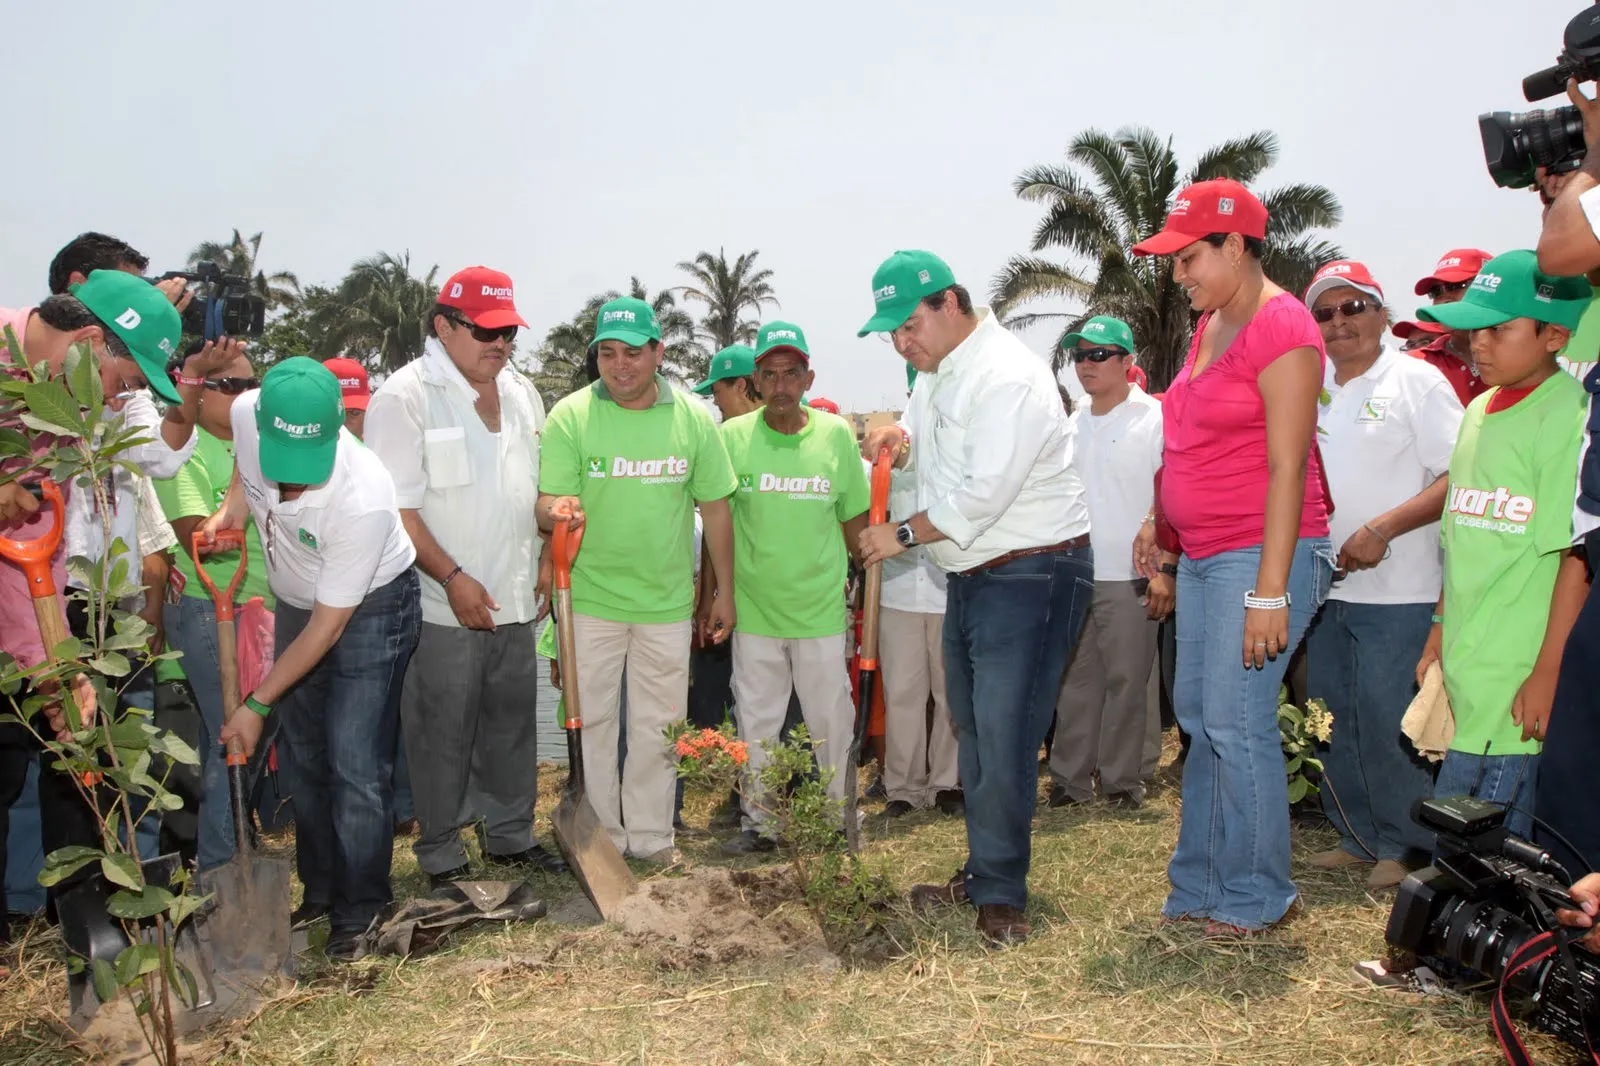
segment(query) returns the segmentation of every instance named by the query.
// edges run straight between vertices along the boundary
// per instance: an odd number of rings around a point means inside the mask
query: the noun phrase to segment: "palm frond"
[[[1018,305],[1044,297],[1063,297],[1083,299],[1091,292],[1093,286],[1065,265],[1036,257],[1016,256],[995,274],[990,283],[990,304],[992,312],[1005,323]]]
[[[1336,196],[1324,186],[1309,184],[1293,184],[1279,187],[1264,194],[1261,198],[1269,213],[1268,236],[1293,237],[1313,228],[1336,228],[1342,221],[1342,208]]]
[[[1200,155],[1185,181],[1185,185],[1200,181],[1227,178],[1249,185],[1276,162],[1279,152],[1279,141],[1272,131],[1258,131],[1214,145]]]

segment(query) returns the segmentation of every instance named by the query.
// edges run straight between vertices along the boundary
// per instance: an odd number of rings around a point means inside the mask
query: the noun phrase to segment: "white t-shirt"
[[[1415,496],[1447,471],[1464,411],[1452,387],[1436,367],[1386,348],[1364,375],[1338,386],[1332,361],[1327,364],[1324,386],[1330,401],[1319,408],[1318,440],[1335,509],[1328,523],[1335,553],[1360,527]],[[1329,598],[1353,603],[1382,604],[1434,603],[1438,599],[1442,578],[1442,555],[1437,521],[1393,539],[1389,557],[1370,570],[1351,572],[1333,586]]]
[[[240,394],[231,407],[236,466],[252,516],[261,532],[269,582],[274,596],[294,607],[310,611],[316,602],[334,608],[358,607],[370,592],[389,583],[414,564],[415,551],[400,521],[393,481],[381,461],[341,427],[333,472],[326,483],[306,490],[296,500],[282,501],[278,484],[262,477],[255,412],[259,389]]]
[[[1132,547],[1140,526],[1154,502],[1154,475],[1162,464],[1163,429],[1161,404],[1134,384],[1127,399],[1102,416],[1092,414],[1089,398],[1077,405],[1071,418],[1076,435],[1075,462],[1084,483],[1088,505],[1095,580],[1132,582],[1138,578],[1132,563]]]

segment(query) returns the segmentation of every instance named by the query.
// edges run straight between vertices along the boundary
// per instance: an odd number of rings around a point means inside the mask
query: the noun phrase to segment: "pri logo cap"
[[[891,332],[905,323],[923,297],[939,292],[957,283],[949,266],[938,256],[928,251],[903,250],[896,252],[881,264],[873,276],[872,283],[876,312],[858,332],[858,337],[877,332]]]
[[[326,366],[307,356],[295,356],[276,364],[266,373],[256,399],[256,415],[262,476],[273,482],[319,486],[328,480],[333,470],[345,414],[339,381]]]
[[[716,353],[711,360],[709,373],[707,379],[694,386],[693,390],[696,394],[707,395],[711,393],[713,384],[718,381],[753,375],[756,356],[754,349],[744,345],[731,345]]]
[[[439,304],[457,309],[473,324],[488,329],[495,329],[510,326],[527,327],[526,323],[515,309],[512,282],[508,275],[481,265],[463,269],[450,277],[441,289],[437,300]]]
[[[779,351],[792,351],[800,355],[808,366],[810,360],[809,351],[804,333],[796,324],[775,320],[762,325],[758,332],[755,359],[758,362],[767,355]]]
[[[1431,274],[1417,282],[1413,294],[1426,297],[1434,286],[1440,284],[1454,284],[1473,279],[1482,268],[1492,257],[1487,251],[1471,248],[1461,248],[1448,251],[1440,258]]]
[[[1483,265],[1460,302],[1419,308],[1417,315],[1423,321],[1440,323],[1454,330],[1474,330],[1502,324],[1516,318],[1527,318],[1575,329],[1592,298],[1592,290],[1585,277],[1548,275],[1538,269],[1536,253],[1530,250],[1517,250],[1495,257]]]
[[[370,400],[370,389],[368,373],[365,367],[356,360],[340,357],[323,360],[323,366],[334,374],[340,386],[345,410],[366,410]]]
[[[1229,179],[1215,179],[1194,184],[1181,191],[1168,212],[1163,228],[1156,234],[1134,246],[1132,250],[1135,255],[1171,255],[1213,233],[1235,233],[1259,239],[1266,236],[1268,213],[1262,202],[1240,183]]]
[[[630,347],[641,347],[653,340],[660,341],[661,332],[652,307],[645,301],[630,297],[620,297],[603,304],[597,315],[596,333],[592,343],[597,344],[605,340],[618,340]]]
[[[118,270],[94,270],[85,281],[70,289],[71,293],[125,344],[153,390],[169,403],[177,404],[182,402],[168,374],[167,365],[177,351],[182,329],[180,315],[164,294],[143,278]]]
[[[1303,297],[1303,302],[1310,308],[1320,295],[1332,289],[1343,287],[1353,288],[1381,302],[1384,298],[1382,289],[1372,277],[1368,268],[1363,263],[1347,260],[1338,260],[1324,265],[1315,274]]]

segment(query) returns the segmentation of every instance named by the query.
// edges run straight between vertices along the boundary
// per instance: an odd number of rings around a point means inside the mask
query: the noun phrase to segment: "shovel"
[[[552,541],[555,606],[558,634],[558,651],[569,762],[567,782],[552,818],[554,837],[564,857],[576,875],[585,894],[604,919],[613,920],[622,901],[636,890],[636,880],[586,797],[581,730],[581,721],[571,588],[571,566],[582,539],[582,530],[570,531],[568,520],[562,519],[555,524]]]
[[[857,814],[857,799],[860,756],[869,726],[878,665],[877,658],[879,610],[881,583],[881,564],[876,563],[866,568],[863,586],[862,624],[858,660],[859,668],[855,717],[846,767],[845,831],[847,843],[852,851],[858,850],[860,833]],[[892,469],[892,458],[888,448],[882,448],[873,465],[870,488],[869,525],[879,525],[888,522],[888,498]]]
[[[254,1001],[261,986],[277,975],[292,975],[293,954],[290,925],[290,865],[288,859],[263,856],[254,850],[251,838],[249,793],[246,784],[247,759],[241,742],[235,739],[227,745],[226,758],[236,851],[231,861],[197,876],[201,891],[214,896],[198,925],[199,938],[208,951],[218,1010],[230,1012]],[[233,598],[245,572],[248,557],[242,530],[225,530],[217,532],[212,548],[237,547],[241,554],[238,567],[228,588],[220,591],[200,564],[201,535],[197,533],[191,548],[197,573],[213,597],[217,618],[218,654],[223,703],[230,713],[240,705]]]

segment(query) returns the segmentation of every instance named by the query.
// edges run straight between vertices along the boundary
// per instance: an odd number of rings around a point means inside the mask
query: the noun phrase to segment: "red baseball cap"
[[[518,314],[514,306],[512,281],[508,275],[481,265],[460,270],[446,281],[439,294],[437,303],[457,309],[473,324],[490,329],[512,326],[527,327],[527,323]]]
[[[1161,231],[1133,247],[1134,255],[1170,255],[1213,233],[1239,233],[1244,236],[1260,239],[1265,237],[1268,219],[1267,209],[1244,185],[1230,179],[1215,179],[1194,184],[1182,190],[1174,201]]]
[[[830,399],[823,397],[818,397],[808,401],[810,407],[815,410],[819,410],[838,415],[840,411],[838,404]]]
[[[1342,287],[1351,287],[1380,301],[1384,299],[1381,287],[1372,277],[1368,268],[1360,262],[1348,260],[1338,260],[1323,265],[1315,274],[1303,297],[1303,301],[1309,308],[1320,295],[1331,289]]]
[[[1436,263],[1433,273],[1417,282],[1413,293],[1418,296],[1426,296],[1435,284],[1452,284],[1469,281],[1475,278],[1486,262],[1494,256],[1480,249],[1462,248],[1449,251]]]
[[[363,410],[367,409],[370,397],[370,389],[367,369],[360,363],[351,359],[339,357],[325,360],[323,364],[338,380],[341,390],[343,403],[346,409]]]
[[[1402,321],[1395,324],[1391,329],[1391,333],[1398,339],[1405,340],[1419,332],[1436,335],[1442,335],[1451,332],[1448,328],[1436,323],[1416,321]]]

